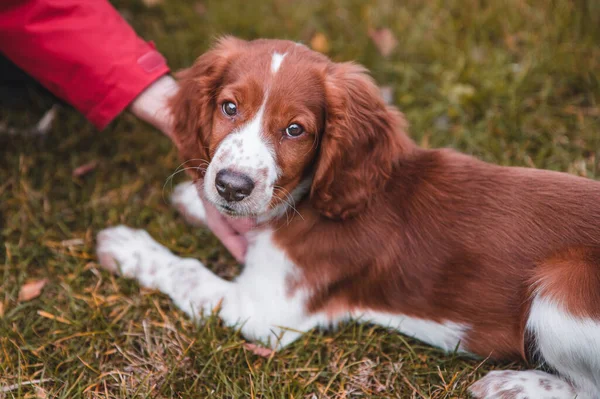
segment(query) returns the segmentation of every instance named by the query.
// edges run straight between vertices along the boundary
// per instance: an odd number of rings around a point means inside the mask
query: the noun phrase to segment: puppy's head
[[[353,64],[337,64],[303,46],[292,42],[276,40],[259,40],[248,42],[228,37],[219,41],[215,47],[197,59],[194,65],[180,74],[180,91],[171,101],[176,141],[182,156],[195,173],[200,193],[223,213],[235,216],[255,216],[276,215],[309,192],[314,207],[328,217],[343,218],[354,214],[366,205],[373,191],[379,188],[389,176],[393,163],[408,141],[403,132],[404,122],[399,112],[385,106],[378,90],[363,68]]]

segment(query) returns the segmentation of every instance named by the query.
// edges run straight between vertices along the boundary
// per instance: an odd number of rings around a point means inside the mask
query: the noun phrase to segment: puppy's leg
[[[190,181],[186,181],[177,185],[175,188],[171,197],[171,201],[173,205],[188,223],[193,226],[202,226],[206,224],[206,215],[204,206],[200,198],[194,183]]]
[[[563,249],[537,265],[532,281],[534,296],[532,301],[526,326],[527,331],[534,339],[533,349],[540,359],[557,372],[563,381],[554,376],[537,371],[515,372],[492,372],[471,387],[476,398],[520,398],[526,396],[530,398],[561,398],[595,399],[600,398],[600,249],[588,247]],[[521,394],[524,389],[528,395]]]
[[[556,376],[536,370],[528,370],[526,371],[494,371],[490,372],[484,377],[471,386],[469,390],[472,396],[477,399],[575,399],[576,393],[571,385]]]
[[[248,252],[245,270],[234,282],[229,282],[216,276],[197,260],[180,258],[155,241],[144,230],[134,230],[124,226],[102,230],[97,236],[97,255],[102,266],[113,272],[121,272],[124,276],[134,278],[146,287],[155,288],[170,296],[178,307],[192,317],[210,313],[220,307],[219,315],[227,326],[239,326],[242,333],[247,338],[264,342],[275,348],[283,347],[298,338],[302,333],[316,326],[320,321],[317,317],[306,314],[303,295],[299,292],[291,294],[286,287],[292,266],[283,254],[273,245],[267,233],[257,234]]]
[[[579,399],[600,398],[600,248],[580,247],[563,250],[538,265],[534,279],[535,295],[532,302],[526,328],[534,338],[535,350],[541,359],[575,386]]]
[[[563,305],[540,292],[534,299],[527,325],[528,330],[533,333],[538,354],[545,362],[573,384],[578,394],[577,399],[593,399],[600,398],[600,320],[592,318],[575,315],[564,309]]]
[[[233,284],[221,279],[204,267],[201,262],[194,259],[178,257],[156,241],[144,230],[136,230],[123,226],[118,226],[102,230],[97,237],[97,253],[100,264],[106,269],[112,272],[121,274],[126,277],[135,279],[142,285],[149,288],[157,289],[170,296],[177,306],[193,318],[205,313],[209,314],[222,298],[226,296],[232,289]]]

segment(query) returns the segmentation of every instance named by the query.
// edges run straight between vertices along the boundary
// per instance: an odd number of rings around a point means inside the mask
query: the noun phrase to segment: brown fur
[[[600,248],[596,246],[574,246],[563,250],[558,251],[540,263],[534,273],[531,283],[532,289],[537,289],[543,294],[548,295],[557,302],[562,304],[569,312],[580,317],[590,317],[600,320]]]
[[[403,134],[399,134],[406,125],[403,116],[393,108],[388,108],[378,94],[378,89],[366,73],[366,69],[353,64],[330,64],[325,72],[325,94],[327,110],[326,133],[322,137],[321,148],[311,189],[312,204],[327,217],[344,219],[357,214],[369,204],[372,193],[382,190],[390,177],[398,154],[409,153],[415,145]]]
[[[233,123],[219,120],[216,100],[237,85],[247,98],[243,102],[253,115],[268,85],[275,98],[267,104],[266,119],[282,174],[278,184],[290,192],[306,175],[315,174],[309,196],[296,206],[302,217],[275,221],[275,240],[304,273],[294,285],[308,287],[314,292],[307,307],[310,312],[324,311],[332,315],[354,309],[397,313],[441,322],[450,321],[471,325],[463,345],[475,354],[505,358],[525,358],[524,329],[531,298],[537,287],[563,301],[569,310],[577,314],[600,318],[600,182],[555,172],[492,165],[447,149],[428,150],[417,147],[406,134],[406,125],[399,111],[385,106],[375,85],[362,68],[352,64],[336,64],[304,48],[296,49],[290,42],[272,41],[241,42],[228,38],[183,74],[182,91],[172,102],[183,157],[209,159],[221,139],[250,114]],[[296,114],[308,128],[306,135],[296,140],[281,139],[281,130]],[[281,72],[274,78],[268,74],[270,55],[274,50],[290,53]]]

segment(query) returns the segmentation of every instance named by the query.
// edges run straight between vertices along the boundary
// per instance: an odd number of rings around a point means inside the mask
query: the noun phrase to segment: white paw
[[[469,390],[472,396],[477,399],[575,399],[576,393],[570,384],[556,376],[536,370],[528,370],[526,371],[491,371],[484,377],[471,386]]]
[[[189,181],[187,182],[181,183],[176,186],[171,197],[171,201],[173,205],[188,223],[194,226],[200,226],[205,224],[206,216],[204,206],[200,198],[194,183]]]
[[[219,279],[207,269],[198,260],[181,258],[173,254],[166,248],[158,243],[144,230],[137,230],[124,226],[118,226],[99,231],[97,238],[97,253],[99,261],[102,267],[112,272],[119,273],[127,277],[134,278],[143,286],[156,289],[170,296],[179,307],[190,315],[196,316],[203,312],[208,314],[223,297],[224,288],[232,284]]]
[[[178,259],[168,249],[158,243],[144,230],[136,230],[122,225],[120,226],[104,229],[97,234],[97,255],[101,266],[110,271],[116,273],[120,273],[127,277],[152,276],[156,274],[158,268],[167,266],[172,261]]]

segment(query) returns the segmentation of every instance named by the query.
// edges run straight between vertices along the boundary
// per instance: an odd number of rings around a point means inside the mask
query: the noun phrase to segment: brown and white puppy
[[[408,137],[403,117],[395,108],[384,105],[376,86],[362,67],[349,63],[335,63],[297,43],[274,40],[244,41],[226,37],[182,74],[180,91],[172,100],[175,131],[183,158],[193,167],[195,183],[178,186],[173,200],[191,219],[203,219],[203,208],[196,191],[226,215],[257,217],[260,225],[248,235],[250,244],[243,273],[232,283],[217,277],[196,260],[177,257],[145,233],[121,226],[105,230],[98,235],[98,254],[102,264],[165,292],[189,315],[209,312],[221,302],[220,317],[231,326],[241,323],[241,332],[249,339],[267,341],[277,348],[293,342],[303,331],[352,318],[387,326],[446,350],[454,350],[497,359],[535,359],[553,368],[562,378],[536,371],[492,372],[470,389],[477,398],[600,398],[600,183],[566,174],[534,169],[499,167],[447,149],[421,149]]]

